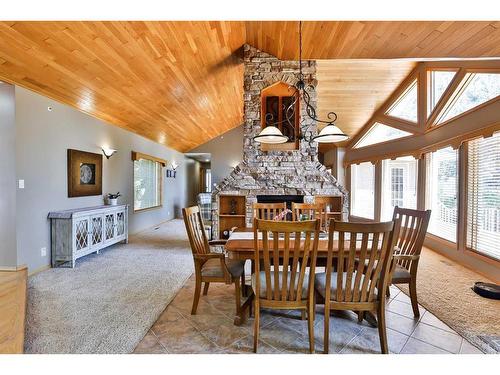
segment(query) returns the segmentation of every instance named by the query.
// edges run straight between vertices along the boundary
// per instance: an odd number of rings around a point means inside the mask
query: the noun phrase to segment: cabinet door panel
[[[76,252],[84,251],[88,249],[90,245],[90,234],[89,227],[90,229],[89,217],[81,218],[75,220],[74,225],[74,248]]]
[[[102,215],[96,215],[91,218],[91,228],[92,226],[91,235],[91,246],[93,246],[97,247],[104,242],[104,216]]]
[[[118,211],[116,214],[116,237],[123,237],[125,234],[125,211]]]
[[[105,241],[110,241],[114,239],[115,237],[115,226],[116,220],[115,213],[109,213],[104,215],[104,232],[105,238],[104,236]]]

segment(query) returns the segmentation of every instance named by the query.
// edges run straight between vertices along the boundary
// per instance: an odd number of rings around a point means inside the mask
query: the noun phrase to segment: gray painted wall
[[[16,138],[17,179],[25,179],[25,189],[17,189],[17,264],[28,264],[30,272],[50,264],[50,248],[49,225],[47,215],[49,211],[99,205],[103,203],[103,198],[99,196],[67,198],[67,163],[66,154],[68,148],[100,153],[101,146],[106,145],[119,151],[108,160],[103,156],[103,194],[120,191],[123,195],[118,202],[130,204],[129,229],[132,234],[182,214],[180,209],[186,205],[186,165],[184,155],[135,134],[107,124],[72,108],[17,86],[15,90]],[[177,178],[164,178],[164,200],[162,208],[133,214],[133,163],[130,158],[132,150],[148,154],[178,163]],[[41,247],[47,247],[47,256],[41,257]],[[54,109],[50,113],[46,108],[50,106]]]
[[[229,131],[190,151],[194,153],[211,153],[211,163],[212,183],[218,183],[223,179],[228,176],[235,166],[243,160],[243,126],[240,126]]]
[[[0,267],[15,267],[17,263],[16,238],[16,183],[15,179],[16,173],[15,146],[16,134],[15,123],[14,86],[0,82]]]
[[[200,172],[201,164],[197,161],[193,159],[186,158],[186,175],[187,179],[186,183],[187,195],[187,200],[188,206],[192,206],[197,204],[197,194],[199,193],[200,177]]]

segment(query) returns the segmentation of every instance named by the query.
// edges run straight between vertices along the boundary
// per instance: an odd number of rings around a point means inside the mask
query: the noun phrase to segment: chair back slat
[[[378,287],[388,280],[395,241],[394,233],[399,232],[399,224],[394,221],[382,223],[345,223],[331,220],[329,231],[329,247],[326,270],[326,298],[335,300],[337,302],[355,303],[372,302],[377,298],[379,292]],[[338,243],[337,262],[336,287],[335,295],[331,297],[331,287],[333,266],[332,245],[336,232],[338,235]]]
[[[184,221],[190,244],[193,255],[205,254],[209,252],[209,245],[200,211],[199,206],[193,206],[182,209]]]
[[[253,203],[253,214],[255,219],[266,220],[272,220],[278,215],[286,209],[286,203],[285,202],[281,203]]]
[[[411,209],[401,208],[396,206],[393,215],[393,220],[401,219],[401,229],[395,245],[398,247],[400,254],[405,255],[420,255],[430,219],[431,210],[424,211]],[[398,260],[399,265],[409,270],[414,262],[411,260]]]
[[[254,219],[255,259],[263,259],[255,262],[256,290],[261,291],[260,275],[265,275],[265,299],[278,302],[284,302],[299,301],[304,298],[302,292],[306,278],[309,277],[309,282],[312,283],[316,261],[319,236],[320,220],[313,220],[298,222],[284,222]],[[258,238],[258,233],[262,233],[262,242]],[[309,266],[309,276],[305,272]],[[264,298],[261,293],[260,298]]]

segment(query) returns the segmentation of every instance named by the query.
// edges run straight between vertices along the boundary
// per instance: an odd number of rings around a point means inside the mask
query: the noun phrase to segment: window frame
[[[374,199],[373,206],[373,218],[369,218],[361,216],[354,215],[352,212],[353,202],[352,181],[352,166],[357,164],[350,165],[347,177],[348,187],[350,195],[349,198],[349,220],[354,218],[358,221],[365,221],[372,222],[378,220],[379,216],[379,213],[377,209],[377,196],[380,190],[379,187],[379,182],[377,178],[379,167],[379,163],[372,163],[368,161],[367,163],[371,163],[373,167],[374,171],[373,180],[373,188],[374,192],[373,199]]]
[[[463,216],[462,220],[463,222],[463,248],[465,253],[468,253],[481,258],[493,262],[493,264],[500,264],[500,259],[495,258],[485,253],[479,251],[475,249],[468,246],[468,229],[467,225],[469,201],[469,153],[470,151],[469,146],[469,142],[479,139],[483,139],[487,137],[478,137],[469,140],[463,144],[463,171],[464,169],[463,178],[464,183],[463,194],[463,210],[462,208]],[[500,131],[495,133],[500,134]]]
[[[163,207],[163,168],[166,166],[167,162],[166,160],[149,155],[133,151],[132,152],[132,158],[133,166],[132,164],[133,172],[132,184],[133,198],[133,212],[136,213],[152,210],[159,209]],[[154,206],[144,208],[136,209],[135,206],[135,162],[142,159],[151,161],[156,163],[158,170],[158,175],[157,177],[158,181],[157,186],[159,186],[159,204]]]
[[[451,96],[447,100],[445,104],[433,120],[430,130],[436,128],[443,126],[460,118],[467,115],[496,101],[500,100],[500,96],[496,96],[485,102],[484,102],[442,122],[439,121],[449,112],[455,103],[471,82],[476,74],[500,74],[500,69],[464,69],[465,74]],[[452,85],[453,81],[457,78],[458,72],[452,80],[443,94],[443,98]]]

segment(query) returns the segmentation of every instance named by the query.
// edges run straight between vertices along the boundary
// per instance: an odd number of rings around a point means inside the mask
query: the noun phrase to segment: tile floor
[[[194,286],[193,276],[179,292],[135,349],[134,353],[203,353],[207,354],[228,353],[251,353],[253,346],[253,318],[248,319],[244,325],[239,327],[233,325],[234,311],[234,287],[221,284],[210,284],[208,296],[202,296],[198,308],[197,315],[190,315]],[[414,321],[409,298],[395,287],[391,287],[391,298],[387,305],[387,323],[389,348],[392,353],[448,354],[453,353],[482,353],[474,347],[436,317],[421,307],[421,318]],[[299,313],[295,312],[282,313],[262,310],[259,353],[308,353],[307,322],[299,319]],[[334,314],[330,320],[330,353],[380,353],[378,330],[364,322],[360,325],[357,321],[357,315],[351,312],[340,312]],[[317,353],[323,353],[323,314],[322,307],[318,305],[315,326],[315,344]]]

